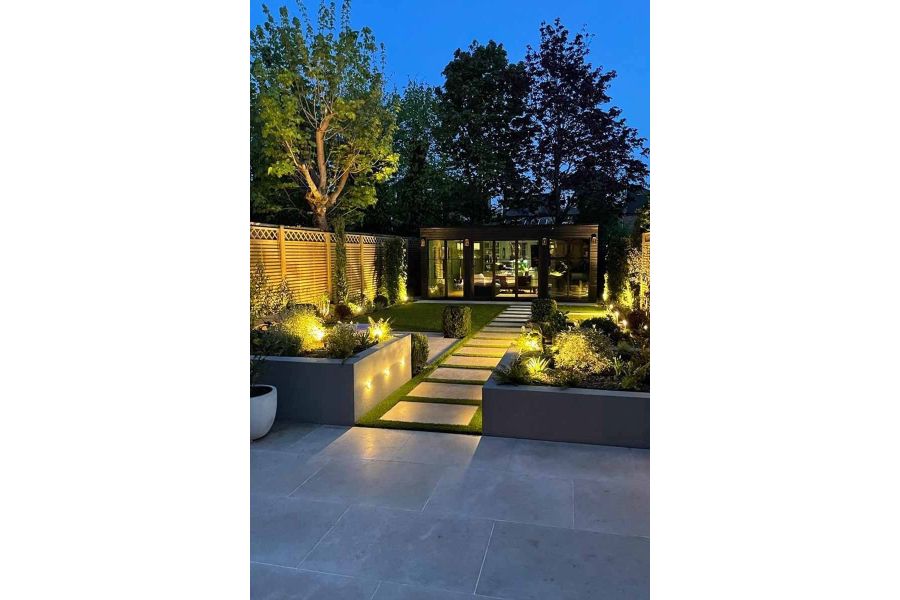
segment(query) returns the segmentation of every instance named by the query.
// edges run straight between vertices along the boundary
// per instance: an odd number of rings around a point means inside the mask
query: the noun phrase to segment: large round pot
[[[250,385],[250,436],[251,440],[255,440],[264,436],[268,433],[274,421],[277,407],[277,391],[275,387],[267,385]]]

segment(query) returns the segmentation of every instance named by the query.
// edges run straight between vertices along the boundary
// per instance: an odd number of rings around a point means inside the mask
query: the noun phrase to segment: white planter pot
[[[267,385],[251,385],[250,410],[250,436],[251,440],[255,440],[264,436],[268,433],[274,421],[277,408],[277,391],[275,387]],[[253,396],[253,391],[261,391],[268,390],[264,393]]]

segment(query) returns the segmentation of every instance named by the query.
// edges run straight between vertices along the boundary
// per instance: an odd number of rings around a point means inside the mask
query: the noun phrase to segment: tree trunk
[[[317,225],[321,231],[328,231],[328,221],[326,211],[323,209],[317,210],[315,215]]]

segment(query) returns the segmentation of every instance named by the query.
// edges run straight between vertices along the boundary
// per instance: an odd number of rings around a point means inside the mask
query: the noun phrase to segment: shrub
[[[646,312],[640,309],[634,309],[627,314],[626,320],[630,329],[635,330],[642,330],[645,325],[649,325],[649,318]]]
[[[290,305],[292,298],[289,286],[286,280],[282,280],[278,288],[272,289],[269,284],[264,265],[260,259],[251,273],[250,282],[250,315],[251,327],[256,324],[264,318],[272,318]]]
[[[545,372],[549,363],[548,359],[539,357],[533,357],[526,359],[524,364],[528,371],[533,376]]]
[[[560,334],[556,340],[555,366],[559,369],[565,370],[580,371],[586,374],[599,374],[611,368],[614,354],[611,342],[607,337],[593,330],[575,329]]]
[[[283,318],[279,328],[298,339],[300,343],[300,349],[305,352],[321,348],[325,333],[322,320],[317,314],[314,305],[301,305],[293,309]]]
[[[251,354],[258,356],[298,356],[302,349],[302,341],[300,337],[295,335],[279,326],[275,326],[264,330],[257,330],[251,331]]]
[[[556,300],[544,298],[532,300],[531,307],[532,320],[536,322],[546,322],[554,312],[558,310]]]
[[[625,390],[648,391],[650,386],[650,354],[648,349],[644,349],[630,361],[624,365],[620,387]]]
[[[540,329],[534,328],[527,328],[523,327],[522,332],[516,340],[516,346],[519,353],[522,354],[537,352],[542,350],[543,337]]]
[[[427,336],[422,333],[416,332],[412,334],[411,345],[411,359],[412,375],[414,376],[421,372],[427,363],[429,353],[428,340]]]
[[[469,334],[471,326],[471,309],[467,306],[460,306],[450,305],[443,308],[442,319],[443,333],[445,337],[463,338]]]
[[[349,292],[346,270],[347,266],[345,225],[343,219],[340,218],[336,220],[334,229],[335,237],[335,259],[333,275],[335,300],[340,304],[344,304],[348,302]]]
[[[500,383],[516,385],[526,385],[532,383],[532,376],[527,367],[522,357],[518,357],[508,366],[499,367],[495,370],[495,374]]]
[[[369,346],[366,333],[357,331],[355,325],[350,323],[338,323],[328,331],[324,339],[324,344],[326,355],[331,358],[338,358],[345,359],[350,357],[358,350]]]
[[[346,304],[341,303],[335,306],[334,310],[334,314],[335,318],[339,321],[346,321],[350,320],[353,315],[353,311],[351,307]]]
[[[398,237],[392,237],[383,241],[383,264],[384,274],[383,278],[385,291],[390,304],[398,303],[401,297],[401,287],[403,286],[406,272],[406,241]]]
[[[330,298],[328,294],[322,294],[316,304],[317,310],[320,315],[324,318],[329,316],[330,310]]]
[[[618,343],[623,337],[622,333],[615,321],[608,317],[600,317],[585,320],[581,322],[580,327],[584,329],[592,329],[602,333],[611,339],[614,343]]]
[[[380,319],[376,322],[370,316],[368,319],[369,324],[368,337],[373,343],[380,343],[389,339],[390,339],[392,330],[390,323],[390,319]]]
[[[375,297],[373,301],[373,305],[375,309],[383,309],[389,306],[388,298],[385,296],[380,294]]]
[[[568,329],[570,324],[565,313],[559,310],[554,310],[549,316],[547,320],[546,331],[550,336],[551,338]]]

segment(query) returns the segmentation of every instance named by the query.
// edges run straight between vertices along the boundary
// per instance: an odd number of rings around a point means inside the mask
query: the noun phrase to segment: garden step
[[[487,325],[482,331],[482,333],[495,333],[499,332],[514,333],[519,333],[521,328],[517,327],[501,326]]]
[[[514,338],[501,339],[479,338],[472,338],[467,344],[467,346],[494,347],[507,347],[512,344],[515,340]]]
[[[501,314],[522,315],[531,316],[531,309],[508,309],[501,312]]]
[[[497,357],[501,357],[505,354],[507,349],[505,347],[501,348],[484,347],[465,345],[454,353],[456,355],[460,355]]]
[[[393,421],[457,425],[468,425],[477,410],[477,406],[420,402],[400,401],[382,416],[380,420],[385,421]]]
[[[492,368],[496,367],[499,363],[502,357],[477,357],[452,355],[445,360],[441,365],[467,367]]]
[[[489,324],[492,326],[516,326],[520,327],[526,324],[527,320],[523,319],[519,320],[507,319],[496,319]]]
[[[504,340],[513,340],[518,337],[518,333],[496,332],[480,332],[474,336],[473,335],[473,340],[485,339]]]
[[[448,380],[463,382],[468,382],[483,383],[491,376],[492,369],[472,369],[445,367],[440,366],[428,375],[427,379]]]
[[[476,400],[480,401],[482,397],[482,387],[477,385],[446,383],[425,382],[421,382],[407,395],[411,397],[443,399],[472,400]]]

